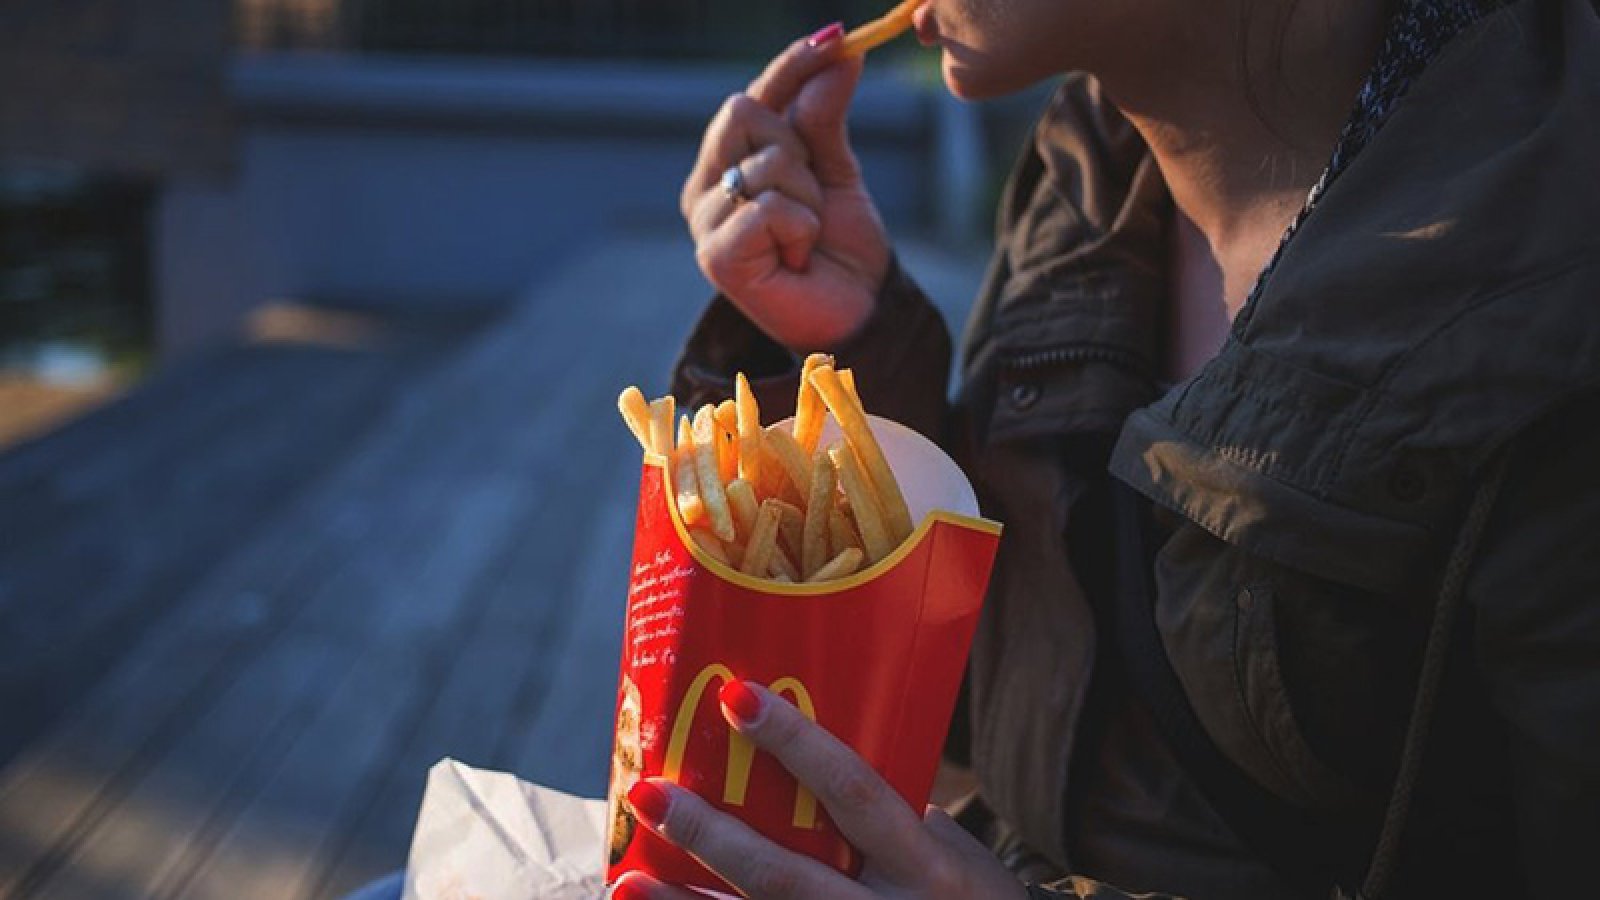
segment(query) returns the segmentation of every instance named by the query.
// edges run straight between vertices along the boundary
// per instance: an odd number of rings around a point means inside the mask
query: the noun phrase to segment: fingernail
[[[665,790],[647,780],[639,780],[627,793],[628,802],[639,819],[651,828],[659,828],[667,814],[671,798]]]
[[[820,29],[807,39],[808,47],[815,48],[821,46],[843,35],[844,31],[843,23],[835,22]]]
[[[730,680],[725,683],[719,693],[719,699],[722,704],[741,725],[752,725],[760,716],[762,709],[762,698],[743,682],[738,680]]]
[[[636,875],[630,875],[619,881],[613,888],[611,895],[612,900],[648,900],[652,893],[650,884],[643,878]]]

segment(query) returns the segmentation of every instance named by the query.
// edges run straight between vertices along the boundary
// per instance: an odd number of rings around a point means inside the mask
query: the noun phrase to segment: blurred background
[[[889,4],[853,0],[8,0],[0,4],[0,897],[335,897],[403,863],[427,768],[446,755],[592,797],[604,790],[638,450],[614,414],[614,396],[629,382],[656,393],[708,294],[677,213],[677,194],[709,115],[785,43],[830,21],[861,22]],[[853,111],[852,133],[902,259],[958,327],[981,277],[993,200],[1046,89],[987,105],[958,104],[940,89],[936,58],[908,39],[874,56]]]

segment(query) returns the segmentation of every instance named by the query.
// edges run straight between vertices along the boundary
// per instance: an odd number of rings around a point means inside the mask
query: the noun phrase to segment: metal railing
[[[768,56],[794,37],[831,20],[863,20],[886,9],[888,0],[235,0],[235,32],[238,46],[251,50],[303,50],[380,53],[661,59],[759,59]]]

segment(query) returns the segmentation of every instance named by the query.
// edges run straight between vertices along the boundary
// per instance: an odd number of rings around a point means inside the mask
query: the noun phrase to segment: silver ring
[[[749,199],[746,190],[745,178],[739,165],[734,165],[725,171],[720,180],[720,187],[725,196],[736,206],[740,203]]]

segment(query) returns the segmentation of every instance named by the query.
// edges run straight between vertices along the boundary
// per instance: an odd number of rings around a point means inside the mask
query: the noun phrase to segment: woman
[[[1007,187],[992,271],[966,330],[958,401],[944,401],[949,344],[942,321],[896,261],[845,134],[845,113],[862,65],[840,54],[836,25],[790,47],[713,119],[682,199],[701,267],[719,289],[676,373],[685,401],[725,397],[733,370],[759,373],[771,409],[793,396],[797,355],[827,349],[859,372],[868,407],[939,437],[968,467],[989,513],[1009,525],[969,670],[968,754],[994,818],[989,851],[937,810],[915,815],[852,754],[756,685],[732,685],[722,696],[726,716],[809,784],[868,862],[858,883],[776,848],[674,785],[646,780],[629,795],[638,817],[755,897],[1115,896],[1120,889],[1198,897],[1584,895],[1586,852],[1600,846],[1600,571],[1600,264],[1600,25],[1588,0],[1261,0],[1086,2],[931,0],[916,13],[919,38],[942,49],[946,83],[959,97],[991,97],[1069,71]],[[619,896],[692,897],[632,874]]]

